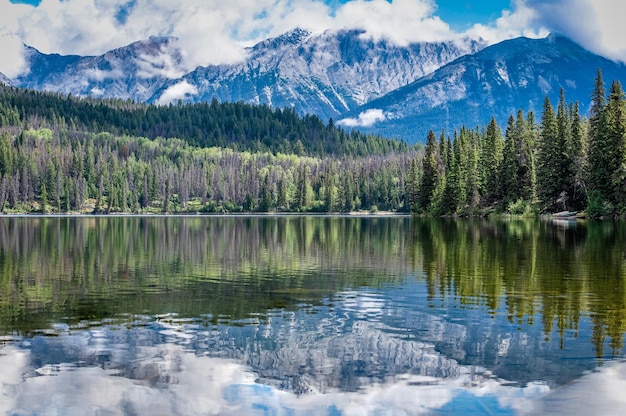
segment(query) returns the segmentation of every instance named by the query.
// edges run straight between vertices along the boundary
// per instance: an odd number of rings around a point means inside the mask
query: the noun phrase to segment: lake
[[[624,336],[626,329],[626,228],[624,224],[579,221],[414,219],[405,217],[228,216],[145,217],[0,217],[0,413],[14,415],[208,415],[251,415],[576,414],[626,414]]]

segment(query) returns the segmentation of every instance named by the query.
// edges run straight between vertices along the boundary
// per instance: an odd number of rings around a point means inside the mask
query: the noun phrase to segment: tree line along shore
[[[484,216],[494,214],[532,215],[557,211],[584,212],[588,217],[626,218],[626,103],[620,82],[612,81],[608,94],[599,69],[591,96],[592,104],[588,116],[580,115],[578,103],[567,103],[563,89],[556,107],[546,97],[541,116],[521,110],[510,116],[504,129],[493,118],[489,125],[428,134],[425,144],[415,144],[342,129],[330,121],[325,124],[315,116],[299,116],[291,110],[237,103],[210,103],[157,106],[118,100],[101,100],[51,94],[0,86],[0,212],[5,213],[97,213],[370,212],[382,211],[420,215]]]

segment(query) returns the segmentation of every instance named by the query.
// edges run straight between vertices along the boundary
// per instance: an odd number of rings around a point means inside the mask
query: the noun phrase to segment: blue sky
[[[553,31],[558,31],[591,50],[609,58],[626,62],[626,38],[623,34],[621,18],[609,0],[310,0],[6,0],[0,0],[0,49],[3,53],[0,69],[7,76],[17,76],[23,63],[23,44],[32,46],[45,53],[95,55],[153,36],[177,36],[188,67],[233,62],[242,59],[244,48],[268,37],[275,36],[297,27],[317,32],[329,29],[363,29],[371,38],[384,38],[399,44],[439,41],[460,41],[465,38],[480,38],[492,43],[519,36],[542,37]]]
[[[510,7],[510,0],[491,0],[487,1],[473,0],[437,0],[437,14],[454,28],[460,30],[466,29],[477,23],[486,24],[496,19],[501,15],[503,10]]]
[[[487,24],[490,20],[491,22],[501,15],[503,9],[507,8],[510,4],[510,0],[492,0],[488,1],[480,0],[436,0],[437,6],[437,15],[456,29],[461,30],[466,29],[477,23]],[[38,6],[42,0],[9,0],[14,4],[18,3]],[[325,0],[326,3],[332,6],[348,3],[351,0]]]

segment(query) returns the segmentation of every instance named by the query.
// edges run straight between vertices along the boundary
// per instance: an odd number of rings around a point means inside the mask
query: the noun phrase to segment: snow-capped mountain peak
[[[176,38],[168,37],[151,37],[147,40],[135,42],[127,46],[115,49],[98,56],[64,56],[56,54],[44,54],[31,47],[26,47],[25,55],[30,70],[13,80],[16,85],[37,90],[43,90],[83,96],[97,96],[111,98],[132,99],[138,101],[147,101],[163,84],[172,79],[179,78],[186,73],[183,63],[183,56]]]
[[[30,70],[13,80],[0,75],[0,82],[37,90],[47,90],[66,94],[111,97],[164,104],[174,101],[193,102],[217,100],[227,102],[243,101],[255,104],[266,104],[277,108],[290,107],[302,114],[315,114],[325,120],[332,118],[347,127],[367,128],[377,133],[410,141],[422,141],[429,129],[450,131],[462,125],[473,126],[487,122],[495,115],[500,122],[518,109],[539,111],[546,95],[555,100],[560,89],[564,87],[568,101],[579,100],[583,111],[588,104],[595,72],[602,67],[606,79],[626,80],[625,66],[597,56],[561,35],[553,34],[543,39],[516,38],[487,47],[485,41],[466,38],[448,42],[397,44],[385,38],[375,38],[360,30],[330,30],[314,33],[301,29],[295,29],[279,36],[262,41],[245,50],[245,59],[237,63],[203,66],[190,71],[185,66],[185,54],[176,38],[153,37],[95,56],[65,56],[43,53],[27,47],[25,55]]]
[[[150,100],[163,102],[163,95],[168,94],[183,81],[197,93],[191,95],[187,93],[192,89],[188,88],[184,97],[171,97],[191,101],[209,101],[214,98],[223,101],[243,101],[280,107],[292,107],[303,113],[314,113],[325,119],[338,116],[343,113],[411,82],[464,54],[476,52],[485,46],[483,42],[468,40],[461,42],[417,43],[401,46],[382,39],[376,40],[363,36],[364,32],[357,30],[330,30],[320,33],[312,33],[299,28],[277,37],[263,41],[250,48],[245,62],[232,65],[216,65],[199,68],[178,80],[171,81]]]

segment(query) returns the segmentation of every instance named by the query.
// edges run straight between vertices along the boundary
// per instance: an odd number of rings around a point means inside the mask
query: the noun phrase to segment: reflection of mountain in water
[[[423,383],[492,382],[491,374],[521,387],[540,382],[551,387],[568,383],[605,360],[620,356],[626,327],[624,265],[626,227],[616,224],[579,224],[569,229],[538,221],[445,221],[401,218],[193,217],[181,218],[0,218],[0,327],[3,335],[27,339],[29,376],[96,366],[146,386],[169,389],[185,370],[182,358],[158,355],[164,344],[175,344],[197,356],[232,360],[255,374],[256,385],[300,395],[353,393],[392,383]],[[37,336],[43,331],[60,335],[54,338]]]
[[[15,407],[34,411],[58,407],[61,396],[63,405],[79,402],[66,387],[75,386],[81,395],[82,405],[109,411],[121,407],[126,413],[147,414],[159,406],[170,410],[189,402],[186,414],[201,414],[209,409],[220,414],[236,414],[260,406],[275,410],[318,411],[326,406],[335,406],[338,411],[367,413],[381,411],[420,413],[448,405],[459,397],[495,409],[519,406],[531,398],[544,394],[549,388],[543,383],[534,383],[520,387],[507,386],[483,367],[463,365],[437,352],[433,344],[399,334],[399,328],[393,328],[378,320],[366,320],[354,306],[366,302],[373,309],[371,296],[348,291],[337,298],[335,307],[318,307],[315,314],[302,312],[278,312],[264,320],[241,326],[223,325],[212,327],[200,322],[165,316],[159,321],[138,320],[128,329],[122,325],[111,325],[81,330],[58,326],[56,337],[37,337],[20,341],[21,348],[5,348],[6,355],[21,358],[10,363],[0,357],[0,364],[7,364],[5,375],[0,379]],[[424,327],[444,331],[456,337],[464,337],[464,328],[420,312]],[[107,392],[108,400],[104,401],[84,385],[98,386]],[[389,313],[385,299],[379,299],[380,320]],[[47,390],[50,396],[33,399],[39,389]],[[18,373],[26,375],[25,381],[10,377]],[[200,392],[202,401],[192,395]],[[467,398],[461,391],[471,392]]]
[[[471,376],[477,381],[492,378],[491,374],[521,386],[538,381],[550,386],[563,384],[595,366],[589,341],[574,342],[568,351],[560,351],[558,341],[543,340],[539,331],[531,327],[521,331],[504,319],[485,318],[483,310],[474,309],[446,315],[428,308],[425,291],[415,282],[387,292],[352,291],[337,294],[327,305],[305,308],[298,311],[275,311],[268,315],[236,324],[212,324],[204,320],[181,319],[174,316],[164,316],[155,321],[148,317],[132,323],[129,330],[113,326],[91,329],[71,336],[67,328],[60,327],[56,338],[38,337],[28,341],[35,368],[49,368],[64,363],[101,367],[128,378],[154,387],[165,386],[175,382],[179,363],[153,356],[153,348],[163,344],[175,344],[196,355],[235,360],[254,371],[258,383],[297,394],[341,392],[355,392],[372,385],[385,383],[408,376],[439,380],[450,380]],[[452,311],[460,305],[449,304],[446,309]],[[413,308],[405,309],[399,305],[413,303]]]

